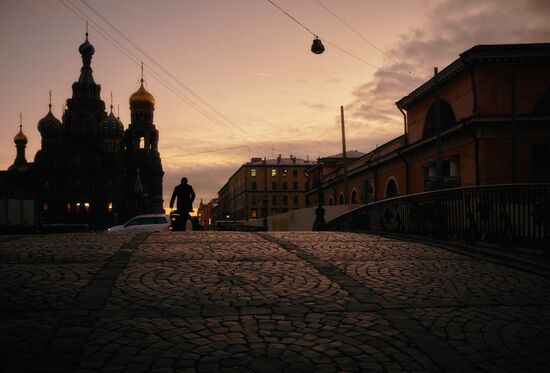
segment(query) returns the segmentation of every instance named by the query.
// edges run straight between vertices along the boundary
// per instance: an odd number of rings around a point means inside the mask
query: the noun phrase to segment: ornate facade
[[[79,78],[72,86],[72,97],[67,100],[67,107],[60,122],[50,110],[38,123],[38,129],[41,135],[41,146],[32,164],[25,161],[23,133],[19,133],[14,140],[17,147],[17,157],[13,165],[1,177],[3,198],[13,198],[23,185],[13,186],[13,177],[8,177],[11,171],[25,169],[26,179],[25,186],[36,202],[36,214],[39,222],[45,224],[65,224],[80,223],[99,228],[107,227],[141,213],[163,213],[162,184],[163,173],[158,146],[159,134],[153,122],[155,99],[144,87],[142,78],[140,87],[130,98],[131,122],[126,130],[120,120],[114,115],[112,103],[108,114],[104,102],[100,96],[101,86],[94,81],[90,62],[95,51],[86,34],[86,40],[78,47],[83,62]]]

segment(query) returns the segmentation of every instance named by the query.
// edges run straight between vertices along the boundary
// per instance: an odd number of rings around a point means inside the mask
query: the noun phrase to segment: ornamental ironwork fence
[[[325,230],[360,230],[374,232],[382,232],[431,237],[440,239],[465,241],[469,243],[482,242],[497,244],[503,247],[516,246],[538,248],[550,254],[550,184],[515,184],[513,185],[494,185],[451,189],[427,192],[388,199],[368,204],[351,211],[327,223]]]

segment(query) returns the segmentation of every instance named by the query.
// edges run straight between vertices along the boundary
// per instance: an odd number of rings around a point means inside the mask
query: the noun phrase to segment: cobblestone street
[[[185,372],[246,372],[427,371],[550,372],[550,280],[489,261],[422,244],[356,233],[304,232],[243,233],[227,232],[186,232],[165,234],[77,234],[6,236],[0,238],[1,351],[0,371],[5,372],[108,372]]]

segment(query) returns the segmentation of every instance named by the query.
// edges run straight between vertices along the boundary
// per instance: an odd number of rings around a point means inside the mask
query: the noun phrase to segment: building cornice
[[[493,45],[478,45],[460,54],[460,57],[453,62],[438,73],[438,77],[439,85],[441,86],[466,69],[466,64],[471,65],[486,63],[500,63],[523,62],[550,61],[550,43],[534,43],[532,44],[515,44]],[[425,97],[433,93],[435,88],[435,76],[395,103],[399,109],[406,110],[413,104]]]

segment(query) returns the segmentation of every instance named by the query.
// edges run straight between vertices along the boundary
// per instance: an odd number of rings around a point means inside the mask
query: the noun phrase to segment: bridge
[[[255,372],[418,371],[549,371],[550,359],[550,273],[518,265],[518,261],[415,242],[374,235],[338,232],[180,232],[167,234],[112,234],[96,233],[0,236],[0,294],[2,301],[0,331],[1,351],[0,370],[4,372],[191,371]]]

